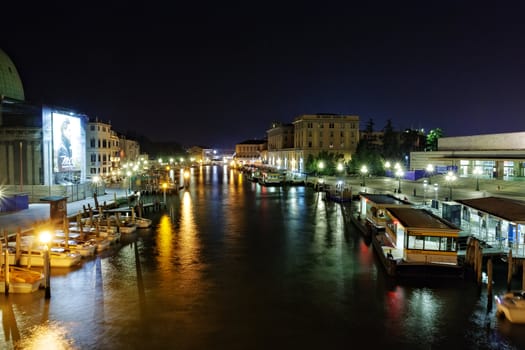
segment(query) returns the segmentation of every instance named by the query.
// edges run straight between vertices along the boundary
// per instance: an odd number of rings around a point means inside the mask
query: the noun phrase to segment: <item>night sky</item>
[[[322,113],[359,114],[362,129],[371,118],[380,131],[390,118],[396,131],[407,128],[442,129],[446,137],[525,130],[525,6],[516,2],[419,1],[415,2],[392,1],[330,2],[244,2],[234,5],[224,2],[165,2],[163,6],[151,1],[139,6],[123,1],[89,9],[75,1],[56,6],[28,5],[2,10],[0,46],[12,59],[20,74],[28,101],[70,108],[111,123],[116,131],[141,133],[154,141],[174,141],[186,146],[196,145],[229,148],[244,140],[264,137],[273,120],[289,123],[299,114]]]

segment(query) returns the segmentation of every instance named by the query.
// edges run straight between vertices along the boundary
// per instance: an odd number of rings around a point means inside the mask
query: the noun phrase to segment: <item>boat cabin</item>
[[[385,235],[400,254],[405,262],[412,263],[426,263],[458,265],[458,241],[460,228],[427,210],[408,207],[391,207],[386,210],[386,220]]]
[[[400,199],[392,195],[386,194],[370,194],[363,192],[359,193],[360,205],[358,206],[359,216],[364,217],[375,229],[380,230],[385,229],[386,219],[386,208],[405,207],[412,207],[411,203],[405,200]]]

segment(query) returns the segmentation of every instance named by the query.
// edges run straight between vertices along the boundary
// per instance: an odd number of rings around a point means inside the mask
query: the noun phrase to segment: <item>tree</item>
[[[394,131],[394,129],[392,125],[392,121],[388,118],[387,123],[383,129],[384,134],[383,135],[383,143],[382,156],[386,159],[394,160],[402,158],[402,154],[399,142],[398,133]]]
[[[373,132],[375,123],[374,122],[372,118],[370,118],[367,123],[364,131],[369,134],[371,134]]]
[[[336,174],[337,170],[337,165],[340,160],[344,159],[344,155],[336,153],[324,151],[320,151],[315,158],[311,153],[307,158],[306,163],[306,168],[308,173],[316,173],[320,175],[327,175],[332,176]],[[323,164],[322,170],[320,167],[321,161]]]
[[[438,128],[437,128],[430,130],[431,131],[427,134],[426,141],[426,150],[429,151],[437,151],[438,149],[438,139],[442,137],[443,137],[443,133],[442,129]]]

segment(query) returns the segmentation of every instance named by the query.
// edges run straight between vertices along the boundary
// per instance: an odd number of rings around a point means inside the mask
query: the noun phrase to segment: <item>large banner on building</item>
[[[82,158],[81,155],[81,123],[80,118],[60,113],[52,112],[52,119],[53,169],[55,184],[67,184],[78,183],[80,179],[81,163]]]

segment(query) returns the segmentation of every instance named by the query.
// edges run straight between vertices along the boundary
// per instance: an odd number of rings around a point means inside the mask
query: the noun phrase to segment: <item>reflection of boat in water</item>
[[[498,295],[495,297],[497,309],[496,314],[498,317],[503,318],[504,317],[512,323],[525,323],[525,290],[521,290],[515,291],[508,292],[502,295]]]
[[[35,271],[27,269],[11,266],[9,270],[8,276],[9,293],[29,293],[37,291],[44,283],[44,275],[40,272]],[[0,292],[5,292],[6,272],[3,268],[0,274]]]

